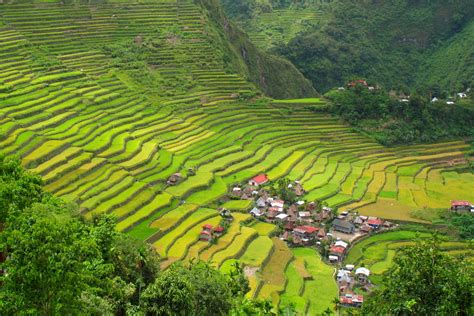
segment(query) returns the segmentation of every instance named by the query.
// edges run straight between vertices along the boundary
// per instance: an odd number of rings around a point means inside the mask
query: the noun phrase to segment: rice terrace
[[[474,201],[473,146],[468,140],[452,140],[435,143],[386,147],[348,125],[335,115],[313,109],[327,106],[329,100],[316,96],[304,99],[273,99],[265,96],[260,87],[230,66],[222,42],[224,37],[216,28],[214,18],[199,1],[114,1],[101,3],[41,1],[4,1],[0,6],[0,151],[8,156],[19,156],[24,167],[42,177],[48,192],[79,205],[80,212],[88,219],[100,214],[113,214],[118,219],[116,229],[153,245],[161,259],[161,268],[166,269],[175,262],[197,258],[208,261],[225,273],[236,262],[240,262],[250,282],[249,298],[269,299],[278,308],[292,304],[298,314],[316,315],[333,308],[339,290],[335,278],[336,269],[313,247],[291,247],[280,237],[279,226],[248,213],[255,207],[255,199],[235,198],[235,190],[243,190],[255,176],[266,175],[266,186],[286,179],[303,187],[299,201],[324,203],[326,208],[367,217],[381,218],[397,225],[431,225],[431,214],[450,207],[452,201]],[[374,284],[389,268],[398,248],[410,243],[418,234],[402,229],[373,235],[352,246],[343,264],[363,264],[371,270]],[[472,246],[465,242],[453,241],[446,237],[442,246],[445,251],[473,259]],[[221,225],[226,215],[232,218],[216,240],[207,239],[205,232]]]

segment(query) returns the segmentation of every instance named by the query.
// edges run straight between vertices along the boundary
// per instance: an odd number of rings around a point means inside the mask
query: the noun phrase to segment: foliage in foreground
[[[249,289],[248,282],[238,264],[229,275],[224,275],[205,262],[192,262],[186,265],[179,263],[163,272],[159,272],[159,258],[151,246],[115,230],[115,218],[108,215],[97,217],[88,222],[78,213],[76,205],[69,205],[42,190],[41,179],[25,171],[18,160],[0,156],[0,204],[2,208],[0,250],[8,255],[8,259],[0,265],[0,269],[4,272],[0,277],[0,315],[28,314],[41,315],[83,314],[100,315],[123,314],[144,315],[256,315],[269,313],[272,307],[270,303],[243,299]]]
[[[474,312],[473,303],[472,285],[474,281],[474,268],[471,262],[462,260],[442,253],[439,239],[435,238],[423,241],[418,241],[415,246],[401,249],[394,261],[394,267],[384,278],[383,285],[375,290],[363,307],[363,314],[376,315],[470,315]]]

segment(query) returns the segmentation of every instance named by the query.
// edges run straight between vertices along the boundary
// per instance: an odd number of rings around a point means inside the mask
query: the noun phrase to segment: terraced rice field
[[[220,53],[213,48],[212,37],[207,32],[207,18],[192,1],[156,1],[147,4],[112,3],[91,6],[72,6],[49,3],[0,5],[0,150],[9,155],[19,155],[26,167],[42,175],[48,190],[59,196],[77,203],[86,217],[101,213],[115,214],[118,219],[117,229],[152,243],[163,258],[163,268],[177,260],[197,257],[214,262],[216,266],[224,270],[236,259],[247,265],[252,288],[250,296],[271,299],[276,305],[294,302],[301,313],[319,313],[331,304],[333,297],[332,269],[322,263],[314,251],[304,249],[291,251],[281,240],[271,237],[273,226],[249,221],[249,202],[231,201],[221,205],[219,200],[232,186],[262,172],[268,173],[272,180],[287,177],[300,180],[307,191],[305,199],[325,199],[330,205],[344,209],[357,209],[363,214],[402,220],[417,220],[409,216],[412,209],[446,207],[451,199],[474,199],[474,191],[464,190],[474,185],[474,175],[462,171],[469,159],[470,146],[462,141],[398,148],[386,148],[354,132],[335,118],[305,110],[307,102],[320,104],[325,101],[313,100],[268,103],[238,102],[234,95],[256,89],[243,78],[227,71]],[[162,44],[147,61],[150,71],[166,88],[153,89],[135,78],[130,71],[115,67],[111,55],[102,50],[104,44],[127,41],[132,45],[137,36],[155,36]],[[198,240],[199,227],[207,223],[217,225],[220,220],[217,209],[220,205],[234,211],[234,221],[225,235],[212,245]],[[178,172],[182,174],[183,180],[173,186],[166,185],[167,177]],[[179,28],[176,37],[167,37],[167,30]],[[183,86],[169,87],[168,83],[182,79]]]
[[[280,9],[276,9],[271,12],[263,12],[250,21],[236,21],[247,33],[253,42],[259,47],[263,49],[268,49],[279,43],[288,43],[298,33],[308,28],[312,25],[316,25],[321,21],[322,13],[313,8],[308,8],[304,9],[295,7],[294,8]]]
[[[364,266],[370,269],[373,282],[377,283],[383,274],[391,268],[397,251],[402,247],[413,245],[415,238],[426,238],[432,235],[425,233],[417,233],[413,231],[405,231],[401,230],[392,232],[384,233],[372,236],[361,241],[354,245],[350,250],[344,261],[347,264],[354,264],[358,266]],[[474,259],[474,252],[472,248],[472,244],[468,242],[461,242],[443,241],[440,245],[442,250],[452,255],[463,256],[469,260]]]

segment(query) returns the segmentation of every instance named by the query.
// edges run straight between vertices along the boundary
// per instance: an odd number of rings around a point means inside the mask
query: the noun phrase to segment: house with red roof
[[[306,226],[298,226],[293,229],[293,236],[296,238],[300,238],[303,243],[304,244],[308,244],[312,242],[314,242],[317,237],[317,234],[320,229],[320,228],[304,225]]]
[[[213,231],[215,236],[218,237],[222,236],[222,234],[223,234],[225,230],[223,226],[222,228],[222,226],[220,226],[220,225],[213,229]]]
[[[269,180],[266,174],[260,174],[249,180],[249,185],[254,186],[259,186],[264,184],[268,182]]]
[[[209,231],[211,232],[213,228],[214,227],[210,224],[206,224],[202,226],[203,230]]]
[[[213,226],[210,224],[206,224],[202,226],[202,230],[199,237],[199,240],[204,241],[211,241],[213,237]]]
[[[206,230],[202,230],[199,236],[199,240],[204,241],[208,241],[208,242],[212,240],[212,233],[210,231]]]
[[[349,82],[347,86],[350,88],[353,88],[357,86],[357,85],[361,85],[367,87],[368,85],[368,83],[364,80],[354,80],[356,81]]]
[[[384,223],[384,221],[382,219],[374,217],[369,217],[369,219],[367,221],[367,225],[368,225],[374,229],[377,229],[381,227]]]
[[[340,296],[339,300],[341,305],[349,307],[361,307],[364,301],[364,297],[361,295],[347,294],[343,296]]]
[[[455,201],[451,201],[451,210],[454,211],[473,211],[474,207],[473,205],[471,205],[469,201],[461,200],[453,200]]]
[[[347,249],[341,246],[337,246],[335,245],[331,247],[329,251],[330,256],[334,256],[339,258],[339,261],[341,261],[345,253],[346,250]]]

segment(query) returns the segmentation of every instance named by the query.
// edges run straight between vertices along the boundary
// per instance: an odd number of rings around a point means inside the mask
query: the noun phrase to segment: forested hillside
[[[418,89],[422,91],[431,90],[461,91],[472,84],[473,62],[473,50],[472,39],[474,35],[471,21],[474,15],[474,7],[470,0],[442,1],[360,1],[337,0],[333,1],[284,1],[285,7],[308,7],[320,16],[319,22],[295,35],[286,44],[283,40],[273,49],[273,53],[283,55],[295,64],[313,83],[316,89],[323,92],[335,86],[339,86],[355,77],[363,77],[377,82],[389,89],[411,91]],[[228,2],[223,0],[228,13],[240,21],[245,16],[255,20],[255,15],[260,16],[265,15],[267,11],[275,12],[281,3],[274,1],[265,2],[245,0]],[[252,14],[237,14],[246,11],[255,12]],[[291,29],[287,28],[281,32],[291,33]]]

